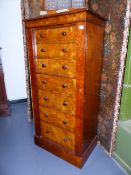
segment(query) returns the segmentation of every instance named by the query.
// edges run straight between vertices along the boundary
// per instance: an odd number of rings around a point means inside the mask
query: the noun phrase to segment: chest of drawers
[[[81,168],[95,146],[97,142],[97,121],[99,109],[99,100],[101,76],[103,44],[105,20],[93,13],[92,11],[83,8],[81,9],[73,10],[69,12],[59,14],[49,15],[33,19],[29,19],[25,21],[30,69],[33,113],[35,124],[35,143],[41,147],[49,151],[67,161]]]

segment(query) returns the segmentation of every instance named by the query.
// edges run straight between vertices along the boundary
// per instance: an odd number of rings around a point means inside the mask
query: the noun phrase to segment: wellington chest
[[[82,167],[86,160],[97,143],[97,121],[99,110],[100,87],[101,81],[102,60],[105,20],[90,10],[84,8],[80,9],[74,10],[57,14],[53,14],[31,19],[25,20],[26,31],[28,51],[29,62],[31,82],[32,99],[32,103],[35,126],[35,143],[41,147],[78,167]]]

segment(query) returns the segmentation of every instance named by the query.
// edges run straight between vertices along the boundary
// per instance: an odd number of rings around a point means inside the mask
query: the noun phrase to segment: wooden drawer
[[[76,90],[76,81],[75,79],[67,78],[53,76],[49,76],[40,74],[37,74],[37,83],[38,89],[46,91],[46,90],[51,91],[55,91],[61,93],[63,93],[74,94],[74,93]]]
[[[49,123],[53,123],[51,124],[59,126],[63,128],[67,128],[67,129],[69,128],[74,129],[75,127],[75,116],[70,113],[70,114],[59,112],[53,109],[47,108],[48,107],[39,106],[39,111],[40,119]]]
[[[62,42],[64,41],[65,43],[68,42],[74,42],[76,38],[77,35],[76,34],[77,30],[76,30],[75,26],[71,26],[69,27],[54,28],[46,29],[39,29],[35,31],[36,44],[37,43],[44,43],[53,42],[57,43]]]
[[[44,138],[50,139],[50,140],[59,144],[71,150],[75,150],[75,135],[72,133],[57,127],[52,125],[46,124],[48,123],[41,122],[41,132]]]
[[[50,75],[56,75],[65,76],[73,78],[76,76],[76,61],[74,60],[61,60],[45,59],[37,59],[36,62],[36,69],[37,73],[42,73]]]
[[[48,59],[52,59],[50,58],[57,59],[75,59],[76,57],[76,45],[74,44],[37,44],[36,47],[36,56],[39,60],[39,58]]]
[[[39,104],[45,106],[55,109],[56,109],[63,112],[72,112],[72,114],[75,114],[75,95],[63,94],[61,94],[53,92],[44,91],[38,90],[38,92]]]

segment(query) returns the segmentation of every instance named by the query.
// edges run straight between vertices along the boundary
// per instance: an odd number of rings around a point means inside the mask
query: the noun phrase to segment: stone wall
[[[90,7],[99,13],[100,15],[108,17],[109,21],[107,23],[105,30],[105,37],[104,52],[103,69],[101,89],[101,108],[100,112],[99,119],[98,133],[100,142],[105,148],[109,153],[112,153],[114,147],[115,137],[117,127],[119,112],[119,108],[121,96],[122,83],[123,79],[123,74],[126,55],[126,50],[127,42],[129,27],[129,1],[125,0],[91,0],[90,3]]]

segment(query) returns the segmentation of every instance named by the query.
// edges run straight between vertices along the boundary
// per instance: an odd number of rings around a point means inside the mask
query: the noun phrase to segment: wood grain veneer
[[[57,60],[57,61],[54,59],[37,59],[36,64],[36,69],[37,73],[39,73],[47,75],[53,75],[65,77],[75,78],[76,74],[76,60]]]
[[[38,76],[37,74],[37,81],[38,87],[40,90],[47,91],[45,90],[58,92],[60,93],[71,94],[76,91],[76,81],[75,79],[60,77],[55,76],[51,76],[43,75],[39,74]]]
[[[83,8],[59,14],[53,14],[38,18],[25,20],[26,31],[28,44],[28,48],[30,67],[31,78],[32,98],[33,113],[35,121],[35,143],[45,149],[51,152],[77,166],[82,167],[84,163],[97,143],[97,119],[99,111],[99,102],[101,78],[102,62],[103,44],[105,20],[90,10],[85,8]]]
[[[76,55],[76,45],[74,44],[62,44],[64,43],[58,44],[53,43],[51,44],[37,44],[36,47],[36,54],[37,58],[48,59],[68,59],[66,60],[74,59]]]

